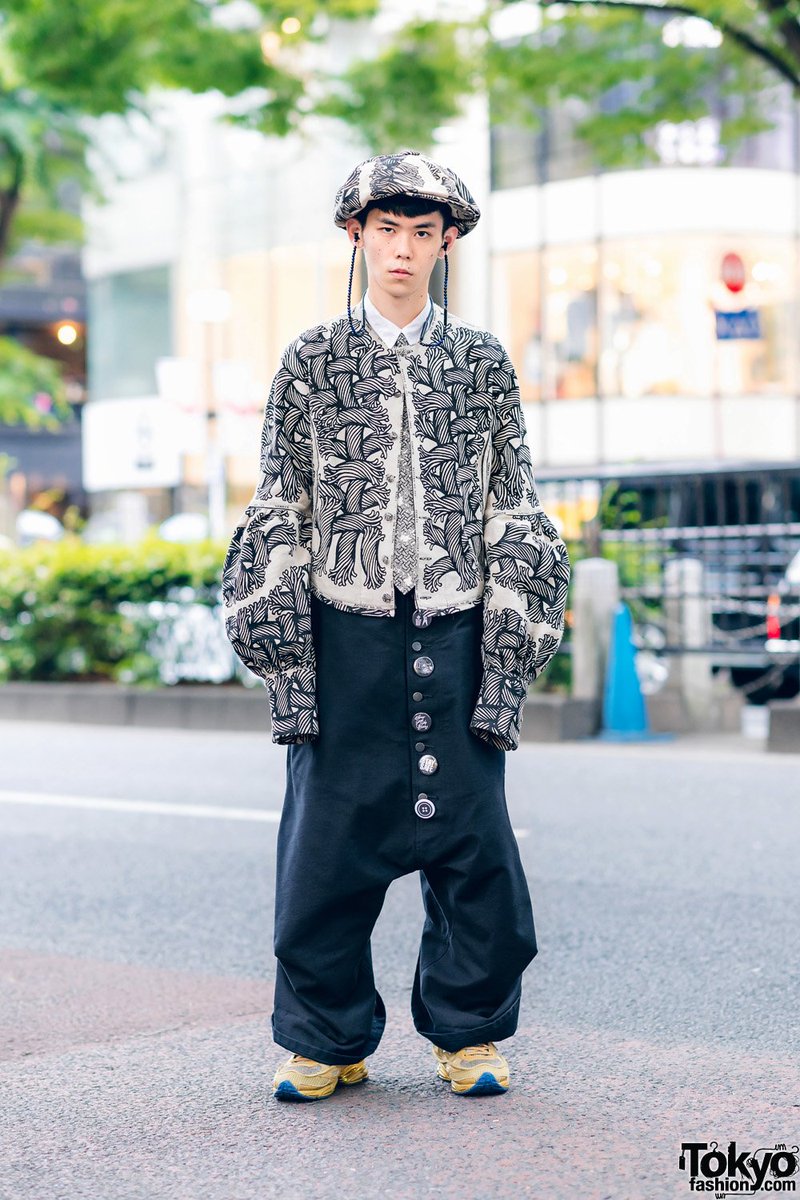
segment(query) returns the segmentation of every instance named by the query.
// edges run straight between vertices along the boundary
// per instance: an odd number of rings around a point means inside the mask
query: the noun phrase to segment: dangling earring
[[[443,287],[444,311],[443,328],[440,337],[429,345],[436,346],[443,344],[447,332],[448,310],[448,295],[449,261],[447,249],[445,246],[444,265],[444,282]]]
[[[352,287],[358,243],[358,235],[355,235],[350,267],[347,294],[347,307],[348,319],[351,331],[354,335],[359,336],[365,332],[365,323],[363,319],[361,328],[357,329],[353,323],[351,308],[351,299]]]

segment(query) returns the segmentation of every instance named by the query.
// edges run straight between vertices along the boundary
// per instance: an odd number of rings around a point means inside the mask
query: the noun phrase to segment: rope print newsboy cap
[[[418,151],[405,150],[396,154],[375,156],[358,164],[338,191],[335,198],[334,223],[343,229],[348,219],[357,216],[369,202],[403,194],[418,196],[448,204],[452,212],[454,224],[462,238],[474,228],[480,217],[480,210],[464,183],[454,171],[431,160]]]

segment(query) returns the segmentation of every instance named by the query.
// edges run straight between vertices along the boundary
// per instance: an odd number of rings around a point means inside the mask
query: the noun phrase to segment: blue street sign
[[[718,340],[757,339],[761,338],[759,310],[754,309],[745,309],[737,311],[716,311],[716,336]]]

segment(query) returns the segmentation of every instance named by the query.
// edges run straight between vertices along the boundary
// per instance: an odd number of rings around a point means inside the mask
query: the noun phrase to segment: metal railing
[[[788,695],[794,693],[790,676],[800,677],[800,462],[771,465],[753,464],[607,468],[569,476],[546,470],[537,473],[537,486],[545,509],[558,521],[573,557],[602,556],[618,563],[621,597],[629,604],[640,636],[652,646],[660,640],[662,655],[705,654],[715,667],[728,667],[739,674],[741,687],[773,686],[787,676]],[[687,612],[692,612],[690,636],[687,632]]]

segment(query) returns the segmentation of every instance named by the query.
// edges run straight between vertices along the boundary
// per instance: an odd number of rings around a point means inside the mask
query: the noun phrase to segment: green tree
[[[265,51],[264,34],[280,38],[281,48],[325,35],[325,24],[317,18],[321,7],[327,20],[372,17],[378,0],[332,0],[323,7],[311,0],[254,0],[246,23],[230,24],[230,4],[206,0],[81,0],[0,0],[0,270],[25,242],[74,243],[82,236],[79,217],[64,203],[65,184],[101,198],[85,162],[94,118],[146,108],[146,97],[153,88],[180,88],[199,93],[215,89],[227,96],[250,95],[253,101],[237,119],[267,133],[285,135],[301,116],[305,76]],[[47,426],[70,413],[60,375],[52,362],[27,353],[9,338],[0,339],[0,422]],[[34,401],[41,392],[53,397],[49,412]],[[280,28],[289,17],[288,33]]]
[[[2,102],[0,109],[0,273],[7,258],[28,241],[62,243],[79,239],[80,221],[60,200],[62,186],[73,181],[89,189],[92,183],[84,165],[86,137],[71,114],[24,89],[0,90]],[[32,428],[52,428],[71,414],[60,370],[54,361],[34,354],[9,337],[0,337],[0,421],[6,424],[25,424]]]
[[[677,123],[714,113],[714,106],[724,102],[719,134],[723,152],[730,152],[744,137],[770,127],[764,104],[765,93],[779,84],[789,85],[794,96],[800,95],[800,25],[797,5],[776,0],[694,0],[676,4],[629,0],[542,0],[535,26],[525,33],[496,37],[497,19],[516,5],[505,0],[488,0],[481,15],[468,21],[415,21],[403,26],[370,60],[355,62],[337,78],[318,109],[349,121],[375,150],[430,143],[434,128],[456,115],[469,95],[484,90],[492,97],[492,121],[539,125],[544,109],[577,100],[584,114],[574,128],[598,164],[609,166],[639,165],[657,156],[652,132],[663,122]],[[400,86],[403,104],[394,103]]]
[[[780,83],[800,92],[800,25],[796,0],[695,0],[674,4],[627,0],[541,0],[538,23],[529,33],[497,37],[496,20],[515,6],[506,0],[487,0],[475,19],[437,20],[435,3],[429,19],[413,20],[337,74],[322,69],[305,47],[326,36],[333,21],[373,18],[381,0],[253,0],[239,9],[228,0],[119,0],[0,0],[0,266],[26,240],[60,242],[80,237],[80,221],[63,201],[67,181],[96,196],[98,190],[85,165],[93,118],[147,108],[148,92],[176,88],[243,98],[229,119],[280,137],[301,126],[309,113],[344,120],[375,151],[431,145],[435,129],[458,114],[469,96],[486,90],[492,99],[492,120],[538,124],[544,110],[568,101],[580,101],[582,115],[574,127],[600,165],[634,165],[655,156],[653,132],[660,123],[697,119],[725,99],[720,141],[728,151],[744,137],[770,125],[762,104],[766,89]],[[7,379],[0,391],[0,420],[47,422],[69,410],[51,367],[21,355],[5,340],[1,368]],[[51,414],[37,411],[31,397],[46,390],[55,398]],[[694,44],[698,31],[716,31],[716,44]]]

